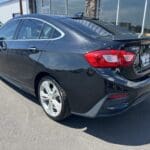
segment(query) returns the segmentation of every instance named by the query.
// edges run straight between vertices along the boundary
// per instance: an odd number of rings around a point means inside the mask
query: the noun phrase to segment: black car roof
[[[49,21],[53,21],[64,24],[69,27],[70,25],[71,27],[73,23],[74,24],[76,25],[73,27],[77,28],[82,26],[81,25],[78,21],[79,20],[85,20],[98,25],[108,31],[113,34],[127,33],[131,33],[129,31],[125,30],[123,30],[117,26],[113,25],[112,23],[108,23],[103,21],[100,21],[97,23],[98,20],[84,18],[82,19],[74,19],[70,17],[64,16],[53,16],[49,15],[35,14],[32,14],[28,15],[23,15],[15,18],[33,18],[42,19],[49,22]]]
[[[119,27],[120,26],[115,26],[114,24],[105,22],[103,21],[99,21],[95,19],[83,18],[73,18],[66,16],[61,15],[57,16],[55,14],[55,16],[39,14],[32,14],[28,15],[23,15],[15,18],[35,18],[45,20],[45,21],[50,22],[50,21],[56,25],[57,23],[59,26],[59,28],[61,24],[65,25],[67,27],[72,27],[75,29],[73,30],[79,31],[78,29],[80,28],[80,32],[81,31],[84,30],[84,26],[82,27],[81,28],[81,24],[78,23],[78,20],[85,20],[98,25],[104,29],[109,32],[113,35],[114,35],[114,40],[116,36],[116,38],[119,38],[124,39],[126,36],[127,40],[130,36],[130,38],[134,38],[138,36],[137,35],[127,30],[125,30]]]
[[[31,14],[29,15],[22,15],[14,18],[14,19],[19,18],[29,18],[27,17],[31,18],[44,19],[44,20],[47,19],[58,20],[59,19],[70,18],[66,16],[59,16],[61,15],[57,16],[46,15],[40,14]]]

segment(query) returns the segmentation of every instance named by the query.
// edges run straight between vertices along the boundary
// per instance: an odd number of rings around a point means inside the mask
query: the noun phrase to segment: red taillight
[[[129,66],[134,63],[135,58],[135,54],[131,52],[128,52],[124,50],[95,50],[97,51],[92,51],[85,54],[85,57],[87,61],[88,61],[90,65],[96,68],[110,68],[125,67]]]

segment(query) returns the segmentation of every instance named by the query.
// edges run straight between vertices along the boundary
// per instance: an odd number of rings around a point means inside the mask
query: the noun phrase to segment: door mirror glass
[[[0,41],[0,50],[6,50],[7,49],[7,45],[5,41]]]
[[[5,40],[5,38],[4,37],[0,37],[0,42]]]

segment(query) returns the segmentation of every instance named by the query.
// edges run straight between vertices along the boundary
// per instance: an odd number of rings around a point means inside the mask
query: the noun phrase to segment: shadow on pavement
[[[62,124],[71,128],[80,129],[84,129],[84,132],[98,138],[107,141],[105,142],[110,142],[116,144],[134,146],[138,146],[148,144],[150,143],[150,101],[148,100],[147,100],[133,108],[127,112],[123,114],[117,116],[105,118],[101,118],[91,119],[81,117],[73,115],[64,121],[63,120]],[[21,94],[29,100],[39,105],[39,104],[35,97],[32,96],[28,94],[17,88],[11,84],[5,81],[4,80],[5,83]]]
[[[19,88],[10,83],[4,79],[3,80],[0,76],[0,80],[7,84],[8,86],[12,88],[23,96],[27,98],[29,100],[39,105],[40,105],[37,99],[35,98],[37,97],[32,96],[32,95],[25,92]]]
[[[85,128],[84,132],[89,134],[93,136],[112,143],[116,144],[134,146],[138,146],[148,144],[150,143],[150,102],[146,101],[133,108],[127,112],[118,116],[103,118],[90,119],[74,116],[70,117],[70,118],[63,122],[63,124],[73,128]]]

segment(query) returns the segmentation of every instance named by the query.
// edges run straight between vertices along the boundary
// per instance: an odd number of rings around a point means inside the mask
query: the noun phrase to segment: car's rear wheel
[[[55,80],[48,76],[42,78],[40,82],[39,81],[38,92],[38,97],[42,107],[47,115],[54,120],[59,121],[63,120],[64,119],[69,116],[70,113],[69,108],[68,101],[67,101],[65,92]]]

